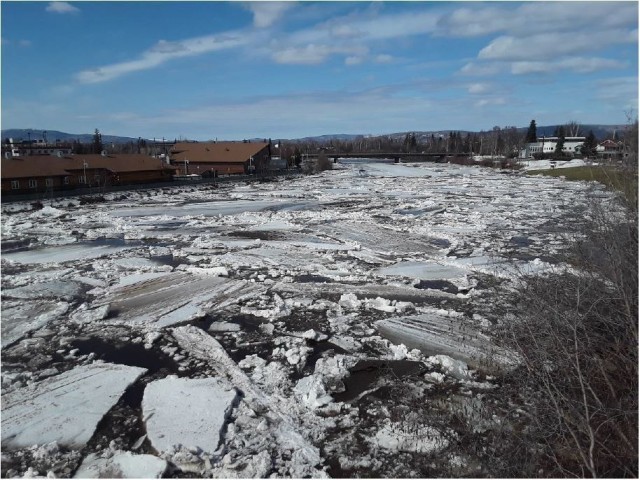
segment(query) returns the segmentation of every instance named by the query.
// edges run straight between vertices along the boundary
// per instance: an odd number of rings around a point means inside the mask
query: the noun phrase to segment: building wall
[[[87,169],[86,174],[86,184],[82,178],[84,171],[71,171],[68,175],[45,177],[26,177],[11,179],[1,179],[1,190],[3,194],[20,194],[45,192],[53,190],[66,190],[85,187],[98,187],[108,185],[120,185],[146,183],[152,183],[172,180],[173,170],[155,171],[145,171],[125,172],[116,174],[100,169]]]
[[[3,194],[19,194],[44,192],[52,190],[60,190],[76,188],[78,185],[78,178],[74,175],[66,176],[40,177],[27,177],[12,179],[2,179],[1,184],[1,190]],[[29,182],[35,182],[35,186],[31,186]],[[64,178],[68,179],[66,184]]]
[[[210,175],[215,171],[218,176],[224,175],[241,174],[248,173],[248,162],[236,162],[232,163],[214,162],[189,162],[186,169],[187,174]],[[172,164],[178,171],[178,175],[185,175],[185,166],[184,162],[176,162]]]
[[[557,141],[557,137],[552,137],[550,138],[540,139],[536,142],[526,144],[524,149],[521,152],[521,158],[526,158],[536,154],[546,154],[550,155],[554,153],[556,149]],[[583,137],[570,137],[564,141],[563,152],[570,154],[575,154],[580,152],[580,147],[584,144],[585,138]]]
[[[156,171],[146,171],[126,172],[122,172],[114,174],[111,179],[111,184],[117,185],[122,184],[126,184],[149,183],[165,181],[171,181],[174,171],[166,169],[168,170]]]

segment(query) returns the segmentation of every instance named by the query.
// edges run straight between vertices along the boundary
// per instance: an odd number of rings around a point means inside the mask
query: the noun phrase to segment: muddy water
[[[335,402],[349,402],[356,399],[360,394],[373,387],[381,378],[396,379],[401,378],[406,376],[419,374],[427,370],[425,366],[422,362],[403,360],[365,360],[357,363],[350,372],[350,376],[344,380],[346,391],[334,395]]]

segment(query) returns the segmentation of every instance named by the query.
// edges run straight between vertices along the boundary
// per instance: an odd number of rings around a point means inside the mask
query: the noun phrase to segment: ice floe
[[[110,408],[116,403],[127,387],[137,380],[146,370],[141,368],[103,363],[95,363],[89,365],[81,366],[34,384],[28,385],[3,394],[2,411],[2,447],[8,449],[12,449],[54,442],[70,448],[82,448],[91,437],[98,423]]]
[[[168,377],[152,382],[146,386],[142,403],[143,415],[148,436],[154,448],[161,452],[172,452],[182,447],[213,453],[218,447],[225,423],[238,397],[238,393],[228,381],[218,378],[195,379]]]

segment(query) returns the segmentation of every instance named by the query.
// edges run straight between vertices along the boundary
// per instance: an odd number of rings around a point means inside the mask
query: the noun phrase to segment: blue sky
[[[431,130],[488,130],[495,126],[527,126],[533,118],[540,125],[569,122],[613,124],[626,123],[625,112],[638,110],[638,2],[157,2],[1,2],[2,23],[2,128],[31,128],[90,134],[96,128],[106,134],[151,138],[238,139],[258,137],[287,138],[338,133],[376,134]]]

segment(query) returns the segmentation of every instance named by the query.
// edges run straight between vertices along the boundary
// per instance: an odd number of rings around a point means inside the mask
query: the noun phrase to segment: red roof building
[[[14,194],[33,193],[93,186],[121,185],[170,181],[177,169],[160,159],[140,154],[79,154],[77,155],[44,155],[20,157],[3,156],[1,162],[1,189],[3,194]]]
[[[174,145],[170,152],[171,163],[184,175],[195,174],[206,176],[236,174],[246,174],[266,168],[270,158],[270,144],[263,142],[185,142]]]

